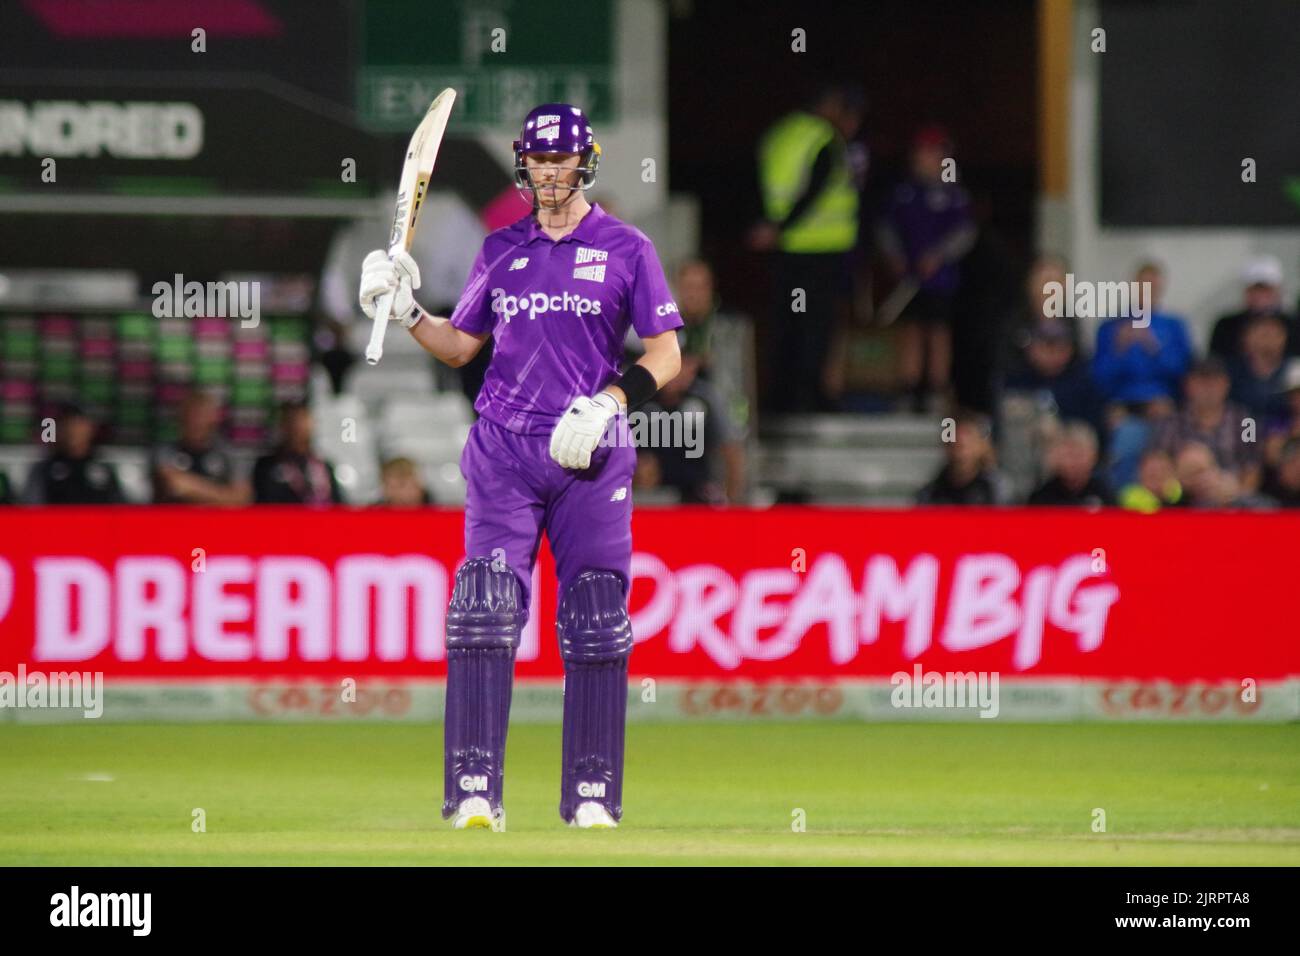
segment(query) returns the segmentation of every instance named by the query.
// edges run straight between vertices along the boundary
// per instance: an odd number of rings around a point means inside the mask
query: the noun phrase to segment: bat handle
[[[383,341],[395,295],[388,292],[380,298],[377,305],[369,341],[365,353],[367,363],[373,366],[378,364],[383,354]]]

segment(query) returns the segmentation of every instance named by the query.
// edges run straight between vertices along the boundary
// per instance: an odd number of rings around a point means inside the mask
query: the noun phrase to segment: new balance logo
[[[590,797],[602,798],[606,796],[606,783],[596,783],[580,782],[577,787],[578,795],[585,798]]]
[[[622,486],[615,490],[611,496],[610,501],[613,502],[621,501],[625,499],[627,495],[627,486]]]
[[[582,279],[599,282],[604,282],[605,276],[606,264],[578,267],[573,270],[573,279]]]
[[[507,271],[514,271],[522,269],[526,267],[529,261],[529,257],[522,257],[520,258],[515,258],[512,262]]]
[[[467,775],[460,776],[458,783],[462,791],[474,792],[485,791],[488,789],[488,781],[486,775]]]

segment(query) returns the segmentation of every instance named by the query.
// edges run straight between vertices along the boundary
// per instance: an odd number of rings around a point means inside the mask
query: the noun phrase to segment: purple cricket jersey
[[[626,331],[630,323],[642,338],[679,328],[683,324],[652,243],[641,231],[608,215],[595,203],[574,230],[556,243],[547,236],[531,214],[510,226],[494,231],[485,239],[450,321],[454,327],[475,335],[492,332],[494,351],[475,408],[482,417],[521,435],[549,434],[570,403],[577,397],[594,395],[618,378]]]
[[[962,187],[947,182],[927,183],[909,180],[896,187],[888,203],[886,216],[901,241],[909,267],[914,267],[924,254],[938,247],[956,230],[969,227],[973,223],[969,197]],[[920,285],[924,290],[949,295],[954,294],[961,280],[956,263],[948,262]]]

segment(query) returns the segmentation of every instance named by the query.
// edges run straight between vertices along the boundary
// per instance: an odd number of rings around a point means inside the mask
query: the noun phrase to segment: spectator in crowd
[[[858,242],[858,214],[862,169],[850,144],[859,131],[865,112],[865,98],[856,87],[826,85],[818,91],[809,107],[784,116],[764,136],[759,148],[759,171],[765,218],[749,232],[748,245],[756,251],[775,251],[773,315],[776,347],[771,353],[773,406],[782,411],[813,411],[832,407],[822,387],[833,331],[847,321],[852,301],[852,254]],[[792,308],[792,290],[802,290],[802,311]]]
[[[1282,414],[1266,428],[1265,447],[1265,461],[1270,466],[1274,466],[1279,462],[1282,446],[1290,438],[1300,438],[1300,358],[1290,358],[1284,367],[1281,381],[1278,387],[1278,396],[1281,402]]]
[[[253,472],[254,501],[259,504],[300,504],[317,505],[344,502],[331,465],[312,451],[313,418],[310,409],[303,403],[290,402],[282,405],[279,420],[280,444],[273,452],[258,459]]]
[[[1176,475],[1183,492],[1180,504],[1187,507],[1204,508],[1222,507],[1231,500],[1235,487],[1230,475],[1219,467],[1215,454],[1208,445],[1198,441],[1190,441],[1180,446],[1175,459]]]
[[[418,468],[411,459],[404,457],[397,457],[385,461],[381,467],[381,481],[382,495],[379,505],[401,508],[414,508],[432,504],[432,499],[421,479]]]
[[[1107,402],[1145,411],[1146,403],[1161,401],[1171,405],[1176,401],[1181,382],[1192,360],[1192,346],[1184,318],[1161,310],[1164,287],[1163,267],[1153,262],[1140,265],[1135,276],[1139,299],[1133,306],[1133,315],[1112,317],[1099,327],[1092,367],[1093,377]]]
[[[1086,422],[1099,431],[1103,423],[1101,396],[1093,381],[1088,365],[1078,355],[1070,326],[1061,320],[1048,320],[1034,325],[1027,330],[1022,356],[1008,375],[1005,385],[1007,392],[1034,394],[1043,397],[1040,405],[1050,410],[1061,420],[1076,419]]]
[[[218,438],[221,409],[215,398],[207,393],[197,391],[189,393],[181,404],[179,415],[180,434],[176,445],[158,448],[153,455],[152,470],[155,503],[185,503],[219,505],[244,505],[251,501],[251,488],[248,482],[237,478],[230,455]]]
[[[1007,502],[1004,479],[996,470],[991,427],[987,417],[963,412],[954,419],[953,440],[944,443],[946,463],[932,480],[919,491],[916,503],[931,505],[993,505]]]
[[[1270,469],[1262,488],[1262,493],[1279,506],[1285,508],[1300,508],[1300,438],[1293,438],[1286,440],[1281,449],[1276,467]]]
[[[901,314],[899,376],[902,387],[913,392],[913,410],[934,409],[948,392],[951,379],[953,304],[960,286],[959,263],[974,245],[977,233],[967,192],[945,175],[945,163],[953,161],[953,143],[944,128],[928,125],[917,132],[912,143],[910,177],[896,188],[887,202],[877,230],[877,242],[897,281],[914,284],[917,291]]]
[[[683,354],[681,372],[657,393],[655,398],[629,417],[630,437],[639,442],[638,460],[645,456],[654,458],[654,463],[639,464],[637,478],[641,488],[668,487],[677,490],[682,504],[740,504],[745,498],[745,469],[744,450],[727,409],[711,384],[700,376],[701,360],[697,354]],[[721,470],[721,483],[716,479]]]
[[[1244,330],[1250,319],[1259,315],[1278,315],[1288,330],[1287,355],[1300,355],[1300,336],[1295,319],[1285,314],[1282,305],[1283,270],[1279,260],[1272,256],[1260,256],[1249,261],[1243,270],[1242,281],[1244,288],[1244,308],[1237,312],[1223,316],[1214,324],[1208,352],[1228,362],[1241,352]]]
[[[1115,504],[1114,496],[1109,486],[1096,473],[1099,457],[1097,437],[1091,426],[1083,422],[1068,422],[1061,429],[1048,449],[1046,465],[1048,479],[1029,496],[1028,504],[1054,506],[1098,506]]]
[[[674,284],[676,300],[684,325],[678,332],[681,354],[699,357],[698,377],[709,382],[724,403],[738,431],[742,433],[748,428],[751,416],[750,399],[752,388],[752,333],[748,318],[722,309],[716,287],[713,269],[705,260],[692,258],[683,261],[675,271]],[[634,351],[641,351],[638,339]]]
[[[1220,508],[1227,507],[1262,508],[1271,506],[1273,502],[1244,486],[1236,474],[1220,466],[1213,449],[1198,441],[1190,441],[1181,447],[1175,460],[1177,478],[1183,493],[1178,505],[1196,508]]]
[[[1210,448],[1217,467],[1228,474],[1240,490],[1253,491],[1258,487],[1260,472],[1260,442],[1246,439],[1246,410],[1228,400],[1229,377],[1223,362],[1214,356],[1195,364],[1185,380],[1186,404],[1182,411],[1164,420],[1156,430],[1154,445],[1174,456],[1177,464],[1185,446],[1194,443]],[[1179,481],[1190,494],[1195,494],[1184,479],[1179,465]]]
[[[347,374],[358,360],[358,356],[351,346],[349,341],[353,323],[340,321],[335,318],[322,315],[318,317],[313,329],[311,341],[313,360],[319,363],[328,375],[332,394],[338,395],[343,392]]]
[[[1136,482],[1141,455],[1151,441],[1154,429],[1173,413],[1181,382],[1193,359],[1193,349],[1184,319],[1161,311],[1165,280],[1162,267],[1153,262],[1142,263],[1135,276],[1138,300],[1132,304],[1130,315],[1112,317],[1100,326],[1092,368],[1094,377],[1105,397],[1107,422],[1103,434],[1107,435],[1110,459],[1109,475],[1112,487],[1124,487]]]
[[[636,491],[650,491],[664,487],[662,473],[657,456],[648,448],[638,448],[637,461],[634,473],[633,486]]]
[[[1073,352],[1082,359],[1086,357],[1083,350],[1077,319],[1072,316],[1056,316],[1049,314],[1047,302],[1050,290],[1054,284],[1064,288],[1068,269],[1067,263],[1061,256],[1046,252],[1035,259],[1026,275],[1023,302],[1012,315],[1007,328],[1001,359],[1003,377],[1008,379],[1023,373],[1026,360],[1026,350],[1035,331],[1042,324],[1064,324],[1068,330]]]
[[[1254,420],[1260,432],[1271,431],[1288,418],[1288,407],[1283,387],[1288,331],[1282,318],[1275,314],[1264,313],[1251,317],[1243,327],[1240,352],[1228,361],[1231,380],[1230,398],[1243,407]]]
[[[700,259],[687,259],[678,266],[674,278],[674,289],[679,312],[684,324],[678,332],[680,351],[695,355],[700,359],[699,374],[706,379],[710,377],[714,321],[718,306],[713,272],[708,263]]]
[[[55,421],[55,440],[48,457],[34,465],[28,475],[22,498],[28,504],[58,505],[65,504],[116,504],[125,501],[114,467],[96,457],[97,423],[78,407],[68,406]]]
[[[1153,513],[1166,506],[1178,504],[1182,496],[1182,490],[1177,480],[1173,459],[1163,449],[1151,448],[1142,454],[1138,471],[1138,480],[1122,489],[1118,501],[1121,507],[1144,513]]]

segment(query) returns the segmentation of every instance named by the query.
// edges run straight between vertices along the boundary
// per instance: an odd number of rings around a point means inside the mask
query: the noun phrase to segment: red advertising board
[[[665,678],[758,679],[877,677],[911,669],[1000,671],[1005,676],[1193,681],[1274,680],[1300,674],[1292,542],[1300,539],[1300,515],[1178,512],[1144,516],[1115,511],[918,509],[902,511],[796,508],[756,510],[641,509],[634,518],[633,672]],[[455,570],[463,555],[461,514],[455,510],[281,509],[218,510],[126,507],[0,510],[0,669],[75,667],[117,677],[435,677],[445,672],[442,623]],[[562,673],[552,626],[556,603],[553,564],[544,550],[536,580],[534,614],[519,651],[520,677],[557,677]]]

